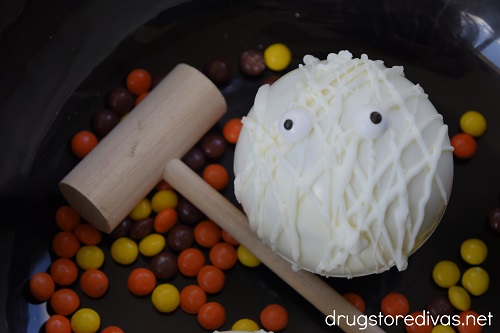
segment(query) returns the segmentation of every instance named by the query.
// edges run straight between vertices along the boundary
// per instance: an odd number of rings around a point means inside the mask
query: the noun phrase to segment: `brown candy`
[[[136,240],[144,238],[146,236],[152,232],[154,224],[154,220],[151,218],[145,218],[147,219],[140,220],[133,223],[129,233],[130,237],[131,238]]]
[[[104,109],[99,111],[93,116],[92,121],[92,127],[96,135],[100,137],[104,137],[119,123],[120,119],[116,113],[109,110]]]
[[[228,83],[231,77],[231,72],[230,65],[228,61],[224,59],[219,57],[215,57],[206,63],[204,67],[204,72],[207,76],[213,82],[217,85],[223,85]]]
[[[490,211],[488,217],[488,222],[491,229],[499,233],[500,233],[500,207],[498,207],[491,210]]]
[[[440,295],[436,296],[429,301],[426,306],[426,309],[432,317],[437,318],[446,315],[453,315],[454,311],[454,309],[448,298],[444,296]]]
[[[132,226],[134,222],[130,218],[126,218],[110,233],[111,237],[116,238],[125,237],[129,236],[130,231]]]
[[[168,244],[172,251],[179,252],[183,251],[183,250],[192,246],[194,242],[194,238],[193,229],[187,226],[183,225],[177,225],[168,232],[167,239]]]
[[[169,279],[173,277],[177,274],[178,269],[177,260],[177,256],[169,252],[162,252],[152,258],[149,265],[151,270],[158,279]]]
[[[264,71],[266,67],[264,59],[262,52],[255,50],[250,50],[243,52],[240,58],[240,68],[242,72],[246,75],[251,76],[256,76],[260,75]]]
[[[193,225],[205,218],[204,214],[195,206],[191,202],[186,199],[182,197],[180,198],[176,209],[177,209],[178,217],[180,221],[186,224]]]
[[[226,146],[226,142],[222,135],[217,133],[212,132],[204,136],[201,141],[201,150],[208,158],[212,159],[216,159],[220,157],[224,154]]]
[[[205,164],[206,160],[205,156],[201,149],[194,147],[185,155],[183,159],[182,159],[185,164],[193,170],[198,170],[202,168]]]
[[[122,116],[131,111],[134,106],[135,98],[131,92],[126,89],[122,87],[118,87],[111,92],[108,97],[108,105],[109,109],[117,114],[117,115]]]

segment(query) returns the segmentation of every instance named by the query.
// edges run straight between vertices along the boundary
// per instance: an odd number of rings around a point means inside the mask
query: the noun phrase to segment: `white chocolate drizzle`
[[[250,142],[249,151],[237,152],[236,159],[242,159],[240,170],[236,170],[235,193],[247,214],[251,228],[276,251],[280,252],[283,241],[289,244],[290,255],[280,253],[294,264],[294,268],[306,268],[322,275],[351,276],[383,271],[394,265],[400,270],[406,269],[408,257],[415,247],[424,221],[430,213],[434,228],[447,203],[451,186],[437,171],[440,157],[451,152],[447,128],[438,112],[420,114],[420,101],[427,98],[421,87],[413,84],[403,88],[395,86],[396,77],[404,77],[403,67],[386,68],[381,61],[372,61],[365,55],[355,60],[347,50],[337,54],[331,53],[324,62],[310,55],[304,56],[304,65],[281,80],[293,80],[294,99],[275,117],[269,117],[271,86],[263,85],[256,95],[253,111],[243,118],[243,128]],[[391,119],[387,130],[380,138],[366,139],[357,133],[352,123],[353,104],[357,96],[383,108]],[[278,127],[279,116],[293,107],[307,110],[312,116],[312,130],[306,138],[298,142],[290,143],[281,136]],[[315,249],[317,253],[307,256],[317,258],[316,267],[308,267],[304,260],[305,243],[315,239],[326,238],[325,246]],[[321,235],[304,236],[302,231],[309,222],[308,218],[318,219],[323,231]],[[433,195],[441,201],[440,212],[426,212],[427,204],[436,188],[438,193]],[[357,268],[353,271],[350,267],[364,267],[364,271]],[[417,186],[418,191],[408,189]]]

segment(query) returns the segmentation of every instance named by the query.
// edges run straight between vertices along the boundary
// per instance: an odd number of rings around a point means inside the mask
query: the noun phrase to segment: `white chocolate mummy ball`
[[[446,125],[422,89],[405,78],[402,67],[386,68],[381,61],[372,61],[365,55],[355,59],[347,50],[336,54],[332,53],[323,62],[309,55],[304,57],[304,65],[282,77],[271,86],[265,85],[258,90],[253,107],[243,121],[243,126],[235,152],[235,193],[249,219],[250,226],[264,242],[298,269],[305,269],[322,275],[352,277],[385,271],[395,265],[401,271],[407,267],[408,256],[422,245],[435,229],[444,213],[451,192],[453,173],[452,151]]]

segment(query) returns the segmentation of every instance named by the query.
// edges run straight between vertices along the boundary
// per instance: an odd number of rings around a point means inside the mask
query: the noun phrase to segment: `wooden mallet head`
[[[83,218],[102,231],[109,233],[124,219],[140,200],[144,198],[162,178],[167,165],[171,160],[182,158],[220,118],[226,112],[226,102],[217,87],[205,76],[191,66],[180,64],[175,67],[125,119],[118,124],[60,183],[59,188],[65,198],[79,213]]]

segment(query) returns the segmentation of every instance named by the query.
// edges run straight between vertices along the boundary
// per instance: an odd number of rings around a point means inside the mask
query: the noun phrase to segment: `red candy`
[[[202,306],[206,303],[206,294],[204,290],[200,287],[196,285],[187,285],[180,293],[180,306],[182,310],[189,314],[197,314]]]
[[[209,164],[204,170],[202,175],[204,180],[209,184],[216,190],[222,190],[228,185],[229,179],[229,175],[226,169],[220,164]]]
[[[203,254],[200,250],[193,248],[187,248],[181,252],[178,258],[178,267],[180,272],[184,275],[188,277],[193,277],[197,275],[201,269],[205,264],[205,258]]]
[[[213,246],[210,251],[209,255],[210,261],[214,266],[223,270],[227,270],[233,267],[236,263],[238,259],[236,249],[231,245],[225,242],[221,242]]]
[[[365,310],[365,303],[362,297],[355,293],[346,293],[342,296],[350,303],[357,308],[360,312],[364,312]]]
[[[475,139],[471,135],[464,133],[459,133],[454,136],[451,140],[451,144],[454,148],[453,154],[457,157],[463,159],[468,159],[472,157],[475,153],[477,149],[477,144]]]
[[[225,124],[223,128],[223,135],[227,142],[231,143],[232,144],[236,144],[240,134],[243,125],[241,119],[242,118],[234,118],[229,120],[225,123]]]
[[[225,275],[223,271],[216,267],[209,265],[205,265],[198,273],[197,280],[198,284],[202,289],[208,293],[213,294],[218,292],[222,290],[224,286],[225,282]]]
[[[409,303],[407,298],[403,295],[399,293],[388,293],[383,299],[381,303],[381,310],[383,314],[387,316],[391,316],[395,318],[397,316],[406,316],[409,312]]]
[[[136,95],[140,95],[147,92],[151,88],[152,82],[152,78],[148,71],[141,69],[135,69],[129,73],[127,77],[126,82],[127,89],[131,92]]]
[[[211,331],[215,330],[221,327],[224,323],[226,319],[226,315],[224,307],[220,303],[216,302],[210,302],[203,304],[200,309],[197,316],[199,324],[204,328]]]
[[[71,144],[71,148],[73,152],[77,157],[82,158],[89,154],[92,149],[98,144],[98,140],[96,136],[92,132],[88,131],[79,131],[72,139]]]
[[[273,331],[278,331],[282,330],[287,326],[288,322],[288,313],[286,309],[282,306],[278,304],[270,304],[263,309],[260,314],[260,320],[263,326],[266,330]]]

